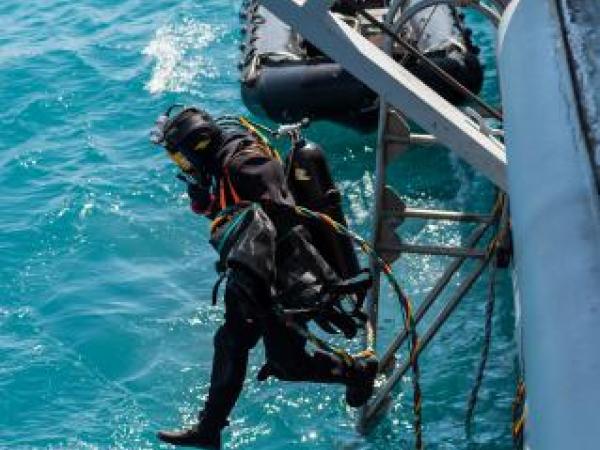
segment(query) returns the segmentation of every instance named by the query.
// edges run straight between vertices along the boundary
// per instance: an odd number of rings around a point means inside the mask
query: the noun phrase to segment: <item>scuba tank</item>
[[[318,144],[299,139],[295,144],[286,161],[287,182],[297,204],[307,208],[327,215],[337,222],[345,226],[347,225],[341,202],[341,194],[336,187],[323,150]],[[307,226],[315,244],[324,258],[342,279],[352,278],[359,274],[360,268],[357,256],[350,238],[337,234],[327,225],[323,223],[312,223]]]

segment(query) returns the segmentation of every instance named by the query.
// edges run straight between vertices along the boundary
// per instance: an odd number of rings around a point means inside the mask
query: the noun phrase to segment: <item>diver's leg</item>
[[[271,320],[265,328],[264,335],[264,341],[268,368],[273,375],[280,379],[288,381],[301,381],[335,383],[340,383],[344,382],[345,365],[343,360],[340,356],[318,350],[311,354],[306,350],[306,339],[296,332],[285,325],[275,320]]]
[[[244,317],[240,310],[241,298],[234,294],[230,286],[228,286],[226,297],[227,310],[225,323],[217,332],[214,339],[214,353],[210,387],[208,397],[201,415],[206,419],[210,419],[220,425],[225,425],[228,417],[241,392],[246,374],[249,350],[255,346],[260,336],[260,330],[255,320],[251,318]]]
[[[240,290],[235,276],[231,276],[228,280],[225,296],[225,322],[219,329],[215,335],[214,342],[214,352],[210,386],[208,396],[203,409],[200,413],[198,424],[187,430],[172,432],[158,432],[158,438],[164,441],[175,445],[194,446],[209,448],[220,448],[220,436],[222,428],[228,423],[227,419],[241,392],[246,374],[249,350],[255,346],[261,334],[257,321],[252,317],[249,299],[245,298],[246,291]]]
[[[273,320],[265,327],[264,340],[267,357],[267,364],[260,375],[263,379],[271,375],[286,381],[302,381],[326,383],[338,383],[347,385],[346,399],[349,406],[358,407],[365,403],[372,394],[374,380],[376,376],[378,367],[378,362],[373,352],[364,352],[349,358],[344,357],[333,352],[318,349],[311,353],[307,351],[305,338],[278,320]]]

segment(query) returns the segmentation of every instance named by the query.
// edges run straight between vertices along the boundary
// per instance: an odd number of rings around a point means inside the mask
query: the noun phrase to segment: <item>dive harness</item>
[[[252,261],[253,276],[274,285],[271,307],[271,312],[287,324],[294,322],[301,324],[312,321],[329,334],[343,333],[347,338],[353,338],[366,322],[367,317],[362,310],[367,293],[372,285],[372,279],[368,270],[364,270],[354,277],[347,279],[341,279],[337,276],[303,235],[302,225],[293,226],[274,241],[276,251],[280,256],[276,257],[277,275],[271,279],[263,273],[270,270],[266,262],[269,258],[269,251],[262,248],[261,243],[265,241],[264,237],[268,232],[270,221],[258,203],[243,202],[220,211],[211,225],[211,243],[220,256],[215,268],[220,275],[212,290],[212,305],[217,303],[220,286],[230,273],[232,267],[250,267],[249,262],[241,260],[243,253],[236,248],[243,234],[245,241],[254,239]],[[294,207],[283,207],[282,213],[294,213]],[[272,205],[266,204],[265,208],[272,209]]]

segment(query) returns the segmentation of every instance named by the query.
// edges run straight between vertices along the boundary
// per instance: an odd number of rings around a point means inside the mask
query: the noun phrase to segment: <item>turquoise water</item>
[[[154,438],[155,429],[192,422],[205,392],[212,353],[212,335],[222,319],[222,306],[209,306],[215,256],[207,243],[207,223],[189,212],[184,191],[163,154],[148,143],[147,134],[156,115],[172,102],[199,103],[215,113],[244,113],[237,85],[238,1],[210,0],[116,1],[4,0],[0,5],[0,211],[3,229],[0,237],[0,449],[131,449],[162,448]],[[479,356],[486,292],[485,280],[477,286],[422,359],[425,437],[429,449],[510,449],[510,406],[515,378],[512,305],[509,277],[502,273],[489,369],[482,391],[473,443],[466,439],[462,425],[466,401]],[[388,417],[366,439],[353,432],[354,413],[345,409],[341,387],[253,381],[262,359],[260,347],[253,353],[247,386],[225,435],[226,448],[368,449],[411,448],[410,379],[404,381]],[[392,167],[393,184],[411,204],[484,210],[492,200],[492,190],[484,180],[443,150],[413,151]],[[374,137],[317,123],[308,133],[328,149],[331,163],[345,195],[350,222],[357,232],[368,233],[373,181]],[[403,285],[417,303],[442,267],[441,259],[404,258],[397,270]],[[457,244],[466,236],[463,228],[417,224],[407,228],[410,239],[438,239]],[[401,320],[392,296],[384,295],[382,341],[390,337]],[[487,40],[484,57],[491,61],[493,52],[487,27],[473,19],[476,35]],[[493,76],[486,86],[487,98],[494,98],[496,86]]]

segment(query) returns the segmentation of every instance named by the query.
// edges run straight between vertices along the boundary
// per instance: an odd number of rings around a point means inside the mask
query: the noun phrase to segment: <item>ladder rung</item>
[[[423,245],[401,244],[396,246],[379,246],[376,251],[384,252],[395,251],[403,253],[419,254],[424,255],[432,255],[458,257],[480,258],[484,258],[487,253],[485,250],[474,248],[443,246]]]
[[[402,211],[395,214],[405,218],[414,218],[438,220],[466,222],[491,223],[495,218],[491,215],[481,214],[477,213],[461,212],[412,208],[407,208]]]
[[[410,134],[410,136],[387,134],[385,138],[386,143],[391,143],[409,145],[434,145],[438,143],[438,141],[435,136],[427,134]]]

